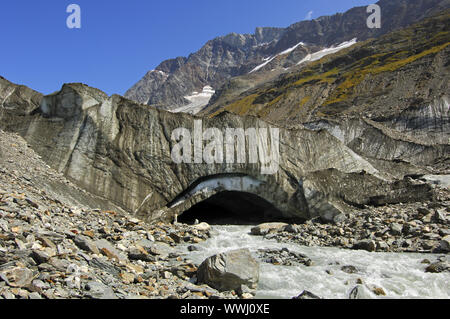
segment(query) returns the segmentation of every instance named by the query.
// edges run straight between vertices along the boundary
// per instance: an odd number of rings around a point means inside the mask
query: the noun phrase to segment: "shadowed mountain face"
[[[416,22],[426,17],[450,7],[450,0],[382,0],[378,2],[382,11],[382,29],[369,29],[366,23],[369,15],[365,7],[354,8],[344,13],[323,17],[310,21],[304,21],[294,24],[287,28],[257,28],[254,34],[231,34],[213,39],[207,43],[199,51],[192,54],[187,58],[181,57],[163,62],[154,70],[148,72],[142,79],[126,92],[125,97],[145,104],[172,110],[189,104],[193,102],[186,98],[202,91],[206,85],[218,91],[230,78],[250,74],[254,74],[256,82],[261,80],[253,73],[264,73],[263,79],[271,78],[285,72],[289,68],[294,66],[310,54],[342,43],[356,38],[358,42],[377,37]]]

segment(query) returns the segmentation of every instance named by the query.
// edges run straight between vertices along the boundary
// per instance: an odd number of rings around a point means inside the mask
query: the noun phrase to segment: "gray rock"
[[[341,268],[342,271],[349,274],[353,274],[358,272],[358,269],[354,266],[350,265],[346,265]]]
[[[0,272],[0,278],[4,281],[10,286],[14,288],[22,288],[30,285],[34,278],[35,278],[35,274],[30,269],[26,268],[18,267],[14,267],[16,268],[11,268],[4,270]]]
[[[450,235],[450,229],[441,229],[443,228],[439,229],[439,234],[442,238],[443,237]]]
[[[152,243],[152,245],[149,250],[150,253],[154,255],[161,256],[166,256],[166,258],[169,254],[174,253],[174,249],[169,245],[165,243],[161,242],[154,242],[156,243]]]
[[[8,290],[4,290],[6,291],[3,291],[1,295],[4,299],[8,300],[12,300],[16,299],[16,296]]]
[[[193,226],[192,227],[197,230],[202,231],[209,231],[211,228],[212,227],[208,224],[204,222],[197,224]]]
[[[198,292],[205,293],[213,295],[218,293],[218,291],[214,289],[207,286],[198,286],[188,282],[185,282],[183,286],[184,289],[193,292]]]
[[[241,249],[217,255],[210,257],[201,264],[197,272],[198,282],[207,284],[220,291],[227,291],[240,289],[241,285],[245,285],[252,289],[256,289],[259,279],[259,264],[253,257],[248,249]]]
[[[307,256],[299,253],[292,252],[285,248],[283,249],[258,249],[257,254],[258,258],[263,262],[277,265],[290,266],[297,266],[301,265],[312,266],[312,261]]]
[[[86,284],[85,289],[87,291],[86,296],[91,298],[94,299],[118,299],[113,290],[109,287],[102,283],[93,281]]]
[[[50,284],[46,283],[39,279],[36,279],[32,281],[31,288],[33,290],[40,291],[45,290],[50,288]]]
[[[49,260],[49,264],[50,264],[54,267],[59,271],[66,271],[71,264],[71,262],[65,259],[61,259],[53,257]]]
[[[393,223],[392,225],[391,223],[390,230],[391,234],[395,236],[400,236],[402,234],[403,226],[397,223]]]
[[[290,224],[286,226],[285,226],[283,230],[284,231],[290,233],[296,234],[300,232],[300,227],[297,225]]]
[[[112,275],[117,277],[121,273],[121,269],[112,265],[111,263],[104,261],[98,258],[93,258],[93,259],[89,261],[89,265],[92,267],[99,269],[108,273]]]
[[[435,214],[433,216],[433,220],[438,223],[445,223],[447,220],[447,214],[445,209],[438,209],[440,210],[436,210]]]
[[[334,224],[344,223],[347,218],[347,216],[345,214],[341,213],[334,216],[333,221]]]
[[[425,272],[430,273],[435,273],[450,272],[450,263],[449,263],[446,261],[438,261],[440,262],[436,262],[430,265],[426,268]]]
[[[143,239],[145,240],[140,240],[137,244],[143,248],[149,251],[155,244],[155,240],[149,240]],[[148,234],[147,237],[149,237]]]
[[[127,261],[127,257],[121,252],[114,247],[110,242],[104,239],[102,239],[94,242],[94,244],[100,252],[101,251],[106,250],[107,251],[107,255],[112,256],[113,256],[119,260]]]
[[[32,300],[38,300],[43,299],[41,295],[37,292],[33,292],[29,294],[28,298]]]
[[[330,209],[325,211],[319,215],[322,222],[327,223],[336,224],[341,222],[345,220],[346,218],[345,214],[344,214],[336,208],[334,207],[330,207]]]
[[[376,251],[376,244],[374,241],[370,240],[364,240],[356,243],[353,247],[353,249],[358,250],[364,250],[369,252],[373,252]]]
[[[252,289],[245,285],[241,285],[236,291],[237,292],[239,296],[252,295],[254,296],[256,294],[256,290],[254,289]]]
[[[389,246],[386,242],[382,241],[380,241],[376,243],[377,247],[376,250],[379,251],[389,251],[390,247]]]
[[[132,248],[128,250],[128,258],[131,260],[139,260],[149,262],[155,261],[155,260],[154,256],[150,255],[145,251],[141,250],[137,248]]]
[[[35,262],[39,264],[44,263],[46,263],[50,258],[50,257],[46,252],[38,250],[34,250],[31,254],[30,257],[32,257]]]
[[[446,235],[448,236],[443,237],[440,243],[439,249],[443,252],[450,252],[450,235]]]
[[[93,241],[92,241],[88,238],[84,236],[78,235],[80,236],[76,236],[73,240],[76,245],[81,249],[94,254],[100,254],[100,252],[96,245],[95,245]]]
[[[54,249],[58,248],[57,247],[52,240],[45,236],[39,235],[38,238],[39,242],[40,240],[44,246],[47,247]]]
[[[192,252],[194,251],[198,251],[201,249],[198,247],[193,245],[189,245],[191,246],[188,246],[188,251]]]

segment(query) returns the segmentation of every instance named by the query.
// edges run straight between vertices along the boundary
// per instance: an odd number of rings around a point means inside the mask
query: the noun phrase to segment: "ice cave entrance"
[[[235,191],[223,191],[191,207],[178,217],[178,221],[183,223],[192,224],[197,220],[201,222],[206,222],[212,225],[255,225],[266,222],[286,221],[283,217],[282,212],[266,200],[259,196],[250,193]]]

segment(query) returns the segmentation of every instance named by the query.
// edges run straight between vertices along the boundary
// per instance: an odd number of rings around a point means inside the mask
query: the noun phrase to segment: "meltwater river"
[[[256,236],[250,236],[251,226],[214,226],[212,230],[212,238],[198,245],[199,251],[187,252],[188,258],[199,264],[208,257],[231,250],[243,248],[248,248],[254,253],[259,249],[271,248],[276,249],[287,248],[291,251],[305,254],[313,261],[313,265],[309,267],[303,266],[295,267],[277,266],[260,262],[260,280],[256,299],[290,299],[305,290],[309,291],[323,298],[348,299],[351,290],[357,285],[356,281],[361,278],[365,284],[373,285],[383,288],[386,294],[385,298],[433,298],[446,299],[450,298],[450,274],[446,273],[434,274],[423,272],[427,265],[422,264],[421,260],[428,259],[433,262],[440,255],[400,253],[373,253],[335,248],[306,247],[293,244],[279,243]],[[352,274],[345,273],[340,269],[346,265],[352,265],[359,269],[358,273]],[[333,273],[328,275],[327,270]]]

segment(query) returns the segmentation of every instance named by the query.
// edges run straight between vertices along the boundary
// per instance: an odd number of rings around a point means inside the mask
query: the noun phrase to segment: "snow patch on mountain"
[[[303,42],[299,42],[298,44],[276,55],[279,56],[284,55],[290,53],[295,50],[298,46],[303,45],[305,44]]]
[[[305,44],[302,42],[300,42],[294,46],[283,51],[279,53],[272,57],[265,58],[263,61],[266,61],[256,67],[251,71],[248,74],[253,73],[259,70],[268,64],[276,58],[276,57],[288,54],[295,50],[297,47]]]
[[[188,96],[183,97],[192,103],[188,104],[172,110],[169,110],[173,113],[181,113],[196,114],[202,110],[202,108],[206,106],[209,102],[211,98],[215,93],[215,90],[210,86],[205,86],[201,92],[193,92]]]
[[[339,45],[335,47],[326,48],[320,51],[310,54],[309,54],[296,65],[299,65],[306,62],[310,62],[314,61],[319,60],[325,56],[336,53],[357,43],[357,38],[352,39],[352,40],[344,42]]]

